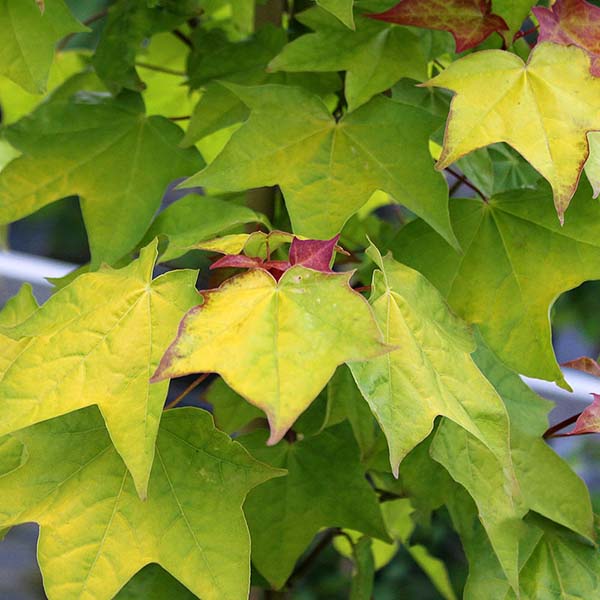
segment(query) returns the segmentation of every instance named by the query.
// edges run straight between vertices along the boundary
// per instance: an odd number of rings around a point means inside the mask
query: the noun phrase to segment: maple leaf
[[[450,312],[441,295],[421,274],[397,262],[389,255],[383,259],[375,247],[371,246],[367,252],[379,268],[373,275],[371,303],[377,320],[384,333],[385,342],[399,349],[367,362],[351,364],[350,368],[360,390],[370,406],[388,440],[392,470],[397,477],[399,462],[416,446],[428,436],[438,415],[443,415],[455,421],[477,438],[495,454],[506,469],[510,471],[510,458],[508,454],[508,423],[505,410],[500,399],[476,367],[469,355],[475,350],[475,343],[467,327]]]
[[[554,380],[562,386],[567,386],[552,349],[549,309],[562,292],[575,288],[585,281],[600,278],[600,247],[598,231],[600,220],[600,204],[590,201],[590,187],[582,185],[573,200],[568,222],[561,227],[548,203],[549,189],[514,191],[496,196],[487,204],[478,200],[454,200],[451,209],[452,220],[464,252],[463,256],[453,252],[443,240],[422,222],[411,223],[399,234],[391,249],[396,257],[425,275],[442,293],[453,310],[468,322],[476,324],[487,344],[506,364],[518,372],[536,378]],[[476,286],[468,284],[474,280],[478,282]]]
[[[270,444],[277,443],[328,382],[338,365],[345,362],[366,360],[390,350],[381,340],[381,335],[366,300],[348,286],[351,274],[325,274],[298,265],[285,272],[279,281],[262,269],[253,269],[227,280],[217,289],[203,292],[204,303],[190,310],[181,323],[178,335],[165,354],[152,380],[156,381],[198,372],[217,372],[236,391],[267,414],[271,429]]]
[[[550,8],[535,6],[532,10],[539,22],[539,32],[538,43],[547,41],[566,46],[575,45],[588,53],[591,61],[591,71],[593,75],[600,76],[600,37],[598,33],[600,26],[600,8],[584,0],[559,0]]]
[[[0,50],[0,74],[6,76],[29,92],[34,94],[44,92],[53,58],[56,42],[70,33],[85,32],[89,29],[75,19],[63,0],[48,0],[46,5],[36,6],[35,2],[24,1],[14,2],[10,0],[0,0],[0,29],[3,33],[2,46]],[[35,43],[30,42],[35,38]]]
[[[569,361],[562,363],[561,362],[561,366],[578,370],[595,376],[600,377],[600,364],[595,360],[591,358],[587,357],[579,357],[579,358]]]
[[[98,267],[102,261],[113,263],[134,247],[144,235],[159,205],[165,189],[172,180],[196,171],[203,162],[196,149],[183,150],[177,146],[183,134],[175,124],[162,117],[144,115],[144,105],[139,95],[127,92],[115,99],[89,94],[65,100],[59,95],[41,106],[29,116],[5,129],[3,133],[11,144],[24,153],[11,162],[0,172],[0,224],[12,222],[36,211],[48,204],[70,195],[78,194],[91,250],[93,268]]]
[[[357,31],[350,31],[322,11],[316,8],[307,10],[296,17],[298,21],[316,31],[299,37],[287,45],[269,64],[268,69],[272,71],[300,72],[309,71],[325,72],[346,70],[345,93],[349,110],[353,111],[375,95],[388,89],[405,76],[422,82],[427,76],[427,63],[417,35],[403,28],[386,25],[361,18],[357,21]]]
[[[341,424],[327,429],[318,435],[291,443],[285,442],[273,448],[265,447],[266,433],[259,432],[240,438],[240,442],[259,460],[274,467],[287,469],[287,475],[262,485],[249,494],[244,507],[252,539],[252,560],[257,569],[277,588],[284,585],[297,560],[321,528],[339,526],[357,530],[377,538],[389,541],[376,494],[365,478],[365,469],[360,462],[360,453],[348,424]]]
[[[582,170],[589,153],[587,135],[589,131],[600,130],[600,106],[597,99],[600,94],[600,81],[589,73],[589,58],[582,49],[572,46],[567,47],[545,42],[535,47],[526,64],[514,54],[498,50],[485,51],[472,54],[453,63],[444,72],[423,85],[445,87],[455,92],[446,131],[443,150],[436,167],[442,170],[472,150],[500,141],[505,141],[521,154],[552,185],[556,209],[561,221],[575,191]]]
[[[46,592],[51,600],[110,600],[145,564],[159,563],[198,596],[208,600],[236,599],[247,597],[249,584],[249,535],[241,506],[249,490],[269,479],[284,474],[253,459],[242,446],[214,428],[211,416],[203,410],[187,408],[169,411],[163,416],[156,446],[156,461],[151,471],[148,500],[141,502],[126,467],[115,450],[96,408],[89,408],[21,430],[8,438],[23,445],[30,459],[0,478],[0,494],[3,500],[0,510],[0,527],[35,521],[41,526],[38,555]],[[0,464],[13,457],[14,449],[0,444]]]
[[[2,328],[1,332],[15,340],[0,362],[0,435],[94,404],[98,405],[105,419],[114,444],[132,474],[141,496],[145,496],[147,483],[154,455],[154,443],[168,387],[166,383],[151,386],[148,380],[177,329],[177,324],[188,309],[197,303],[198,297],[194,286],[197,273],[189,270],[173,271],[151,280],[157,253],[154,243],[142,250],[139,259],[119,270],[107,268],[95,273],[83,274],[57,292],[40,308],[18,325]]]
[[[446,420],[437,432],[431,451],[432,456],[444,464],[454,478],[462,483],[477,500],[482,518],[503,565],[514,580],[517,569],[515,550],[518,546],[518,523],[523,514],[513,496],[518,496],[510,452],[508,415],[501,399],[474,363],[470,355],[475,349],[475,343],[466,326],[451,314],[438,291],[419,273],[394,261],[391,256],[382,257],[372,245],[367,252],[381,270],[374,273],[371,302],[386,342],[399,348],[381,357],[350,366],[358,386],[387,437],[392,470],[397,477],[400,461],[432,432],[435,418],[441,414],[458,425],[451,428]],[[480,447],[489,457],[469,463],[471,453],[467,451],[449,461],[446,457],[453,443],[465,448]],[[468,478],[468,474],[476,471],[479,475],[472,482]]]
[[[318,240],[304,240],[294,237],[291,244],[289,254],[289,259],[290,265],[300,265],[315,270],[327,273],[332,271],[331,267],[334,257],[336,247],[340,237],[339,234],[328,240],[324,241]]]
[[[383,13],[366,15],[371,18],[402,25],[406,25],[450,32],[456,41],[456,52],[462,52],[478,45],[495,32],[501,32],[510,29],[503,18],[496,14],[492,13],[492,0],[402,0],[397,4]]]
[[[447,218],[447,187],[445,181],[434,171],[428,149],[429,134],[439,121],[422,110],[378,97],[336,122],[320,98],[300,88],[289,86],[267,85],[255,87],[244,87],[227,84],[251,109],[250,117],[233,135],[223,150],[209,166],[183,183],[182,187],[203,186],[216,189],[238,191],[261,186],[279,184],[283,192],[294,232],[310,238],[326,239],[338,233],[348,218],[360,208],[377,189],[382,189],[430,222],[445,238],[455,243]],[[315,202],[321,208],[315,211]]]
[[[581,414],[576,421],[573,430],[566,435],[578,435],[594,433],[600,433],[600,395],[593,393],[593,402],[583,410]]]

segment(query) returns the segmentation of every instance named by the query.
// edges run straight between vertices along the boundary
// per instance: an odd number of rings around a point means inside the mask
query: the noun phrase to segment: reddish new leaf
[[[225,255],[213,263],[209,269],[226,268],[235,268],[262,269],[271,273],[277,281],[285,271],[290,268],[290,262],[281,260],[266,260],[256,257],[251,257],[244,255]]]
[[[402,0],[398,4],[382,13],[367,15],[372,18],[388,22],[450,32],[454,37],[456,44],[456,51],[460,52],[475,47],[495,32],[507,31],[509,27],[502,17],[492,13],[491,0]]]
[[[538,42],[550,41],[561,45],[575,45],[586,51],[589,55],[591,60],[591,71],[594,76],[600,76],[600,8],[584,0],[559,0],[550,8],[536,7],[532,9],[540,25],[540,30]]]
[[[315,270],[323,272],[331,272],[331,266],[336,246],[340,236],[339,234],[329,240],[324,241],[318,240],[302,240],[294,237],[290,248],[289,257],[291,265],[300,265]]]
[[[577,420],[574,429],[567,435],[577,435],[595,433],[600,433],[600,394],[593,394],[593,401],[581,414]]]
[[[563,363],[562,362],[562,366],[569,368],[575,369],[595,376],[600,377],[600,364],[595,360],[591,358],[587,357],[581,357],[574,360]]]

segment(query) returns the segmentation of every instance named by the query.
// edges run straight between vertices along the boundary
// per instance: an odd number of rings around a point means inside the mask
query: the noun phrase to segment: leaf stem
[[[578,413],[562,421],[547,429],[545,433],[543,434],[543,438],[546,439],[554,437],[559,437],[555,434],[559,431],[572,424],[576,422],[579,417],[582,413]]]
[[[532,27],[531,28],[524,31],[518,31],[515,35],[513,39],[513,43],[517,40],[521,38],[531,34],[535,32],[539,29],[539,25],[536,25]]]
[[[177,70],[162,66],[147,63],[140,61],[136,61],[135,65],[139,67],[144,68],[155,71],[173,75],[178,76],[185,77],[186,73],[182,71]]]
[[[173,400],[167,404],[164,408],[165,410],[170,409],[178,405],[183,399],[186,396],[205,380],[206,380],[210,373],[203,373],[196,379],[180,394]]]
[[[485,196],[481,190],[463,175],[457,171],[447,166],[445,170],[462,183],[478,194],[483,201],[487,204],[489,203],[489,199]]]
[[[186,45],[193,50],[194,46],[194,45],[191,39],[186,35],[178,29],[175,29],[170,32]]]

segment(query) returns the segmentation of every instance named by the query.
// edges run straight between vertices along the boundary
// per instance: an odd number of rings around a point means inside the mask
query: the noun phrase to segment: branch
[[[183,399],[186,396],[205,380],[206,380],[210,373],[203,373],[195,380],[180,394],[173,400],[167,404],[164,408],[165,410],[170,409],[178,405]]]
[[[162,66],[147,63],[140,61],[136,61],[135,65],[139,67],[144,68],[155,71],[169,74],[177,76],[186,77],[186,72],[177,70]]]
[[[340,528],[331,528],[325,532],[325,533],[317,544],[304,560],[299,563],[289,578],[286,584],[286,587],[290,586],[294,581],[302,578],[312,567],[321,553],[327,548],[335,537],[344,534]]]
[[[484,195],[482,191],[463,175],[447,166],[445,170],[462,183],[468,187],[476,193],[486,204],[489,203],[489,199]]]
[[[178,29],[175,29],[170,32],[191,49],[193,49],[194,45],[191,39]]]

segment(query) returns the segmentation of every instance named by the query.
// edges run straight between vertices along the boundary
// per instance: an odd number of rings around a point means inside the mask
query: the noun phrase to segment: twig
[[[438,70],[443,71],[444,71],[446,67],[440,62],[436,59],[435,59],[432,61],[435,66],[438,67]]]
[[[187,76],[185,72],[158,65],[151,64],[140,61],[136,61],[135,65],[139,67],[159,72],[161,72],[177,76],[183,77]]]
[[[108,12],[108,8],[104,8],[86,19],[82,22],[83,25],[88,26],[101,19],[107,16]],[[77,33],[71,33],[65,37],[61,40],[57,46],[57,50],[63,50],[68,43],[73,37]]]
[[[182,121],[191,119],[191,115],[186,115],[182,116],[168,117],[169,120],[174,121]]]
[[[288,586],[293,582],[303,577],[311,568],[318,557],[329,545],[335,537],[343,533],[340,528],[332,528],[325,532],[325,533],[317,544],[302,562],[301,561],[288,579],[287,586]]]
[[[175,29],[171,31],[171,33],[186,45],[193,50],[194,46],[194,45],[191,39],[178,29]]]
[[[164,408],[165,410],[170,409],[178,405],[183,399],[186,396],[205,380],[211,373],[203,373],[195,380],[180,394],[173,400],[167,404]]]
[[[480,196],[480,197],[486,204],[489,203],[489,199],[484,195],[482,191],[463,175],[453,169],[447,166],[445,170],[462,183],[468,187]]]
[[[543,434],[543,438],[546,439],[553,437],[559,437],[554,434],[559,431],[572,424],[576,422],[579,417],[582,413],[578,413],[566,419],[547,429],[545,433]]]
[[[531,34],[535,32],[539,29],[539,25],[536,25],[525,31],[518,31],[515,35],[513,39],[513,43],[517,40],[521,38]]]

